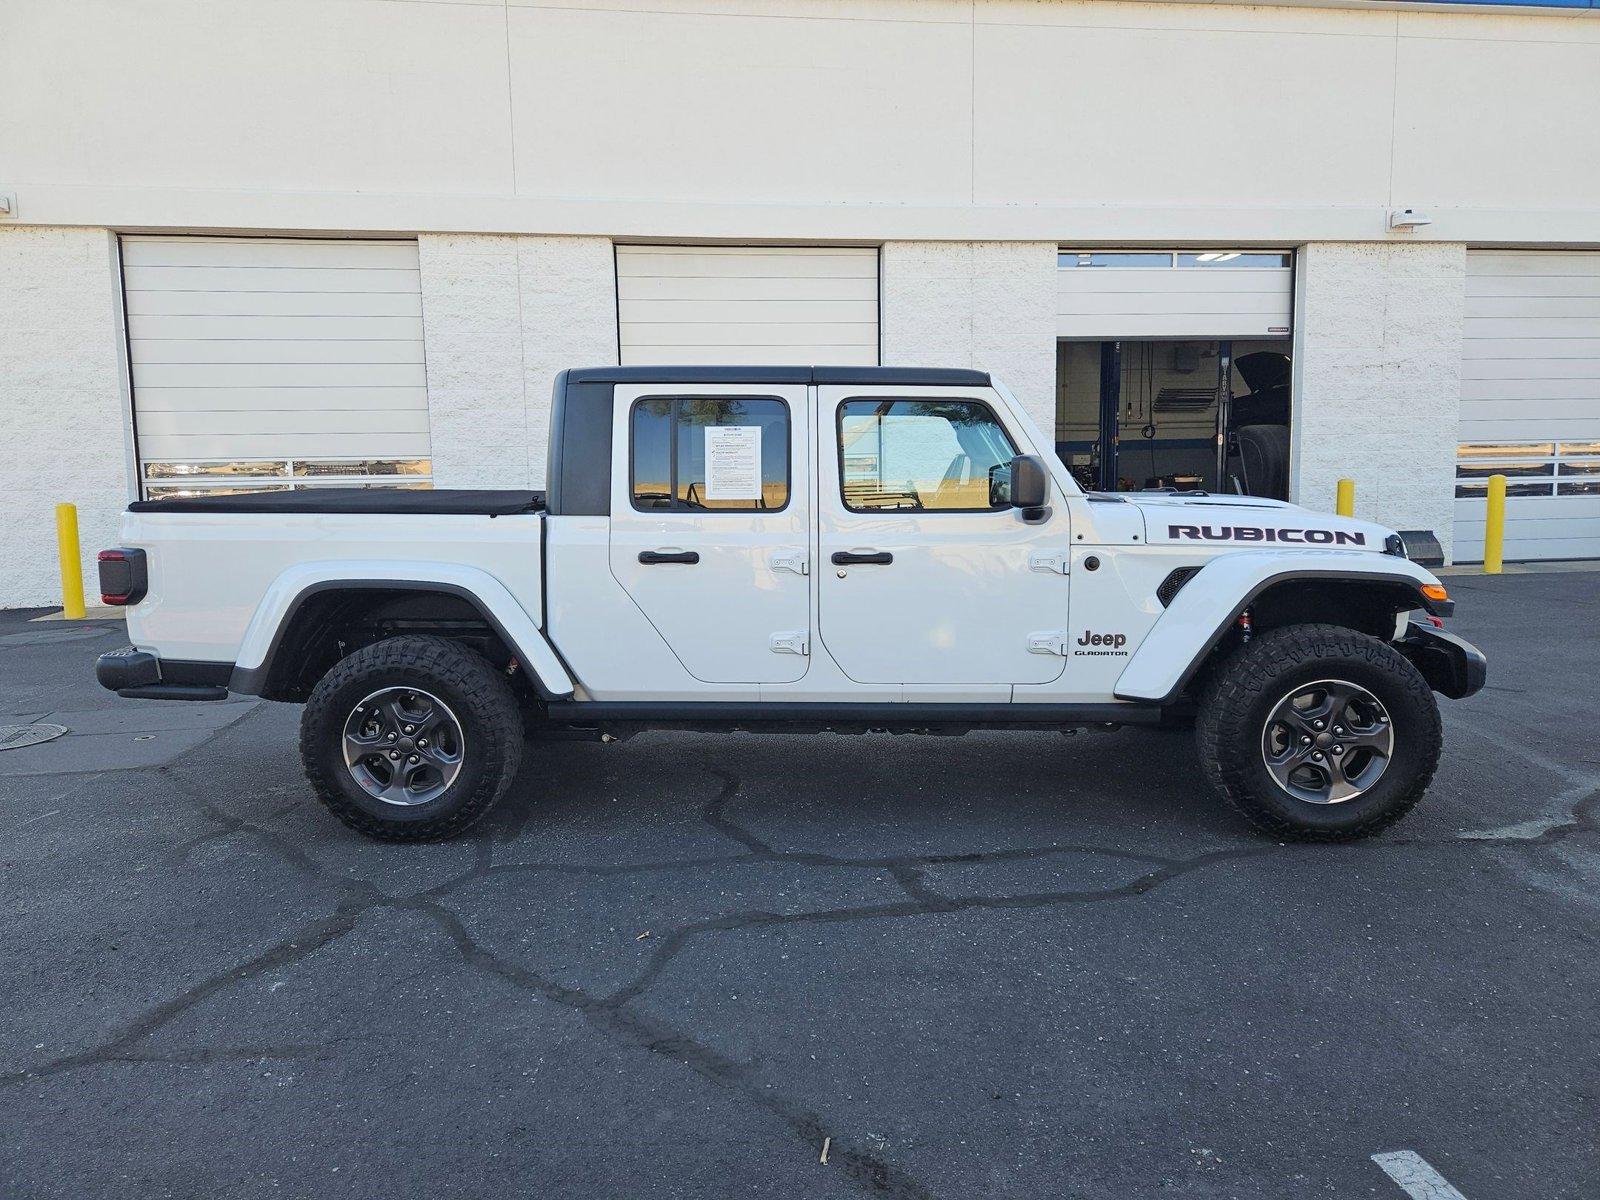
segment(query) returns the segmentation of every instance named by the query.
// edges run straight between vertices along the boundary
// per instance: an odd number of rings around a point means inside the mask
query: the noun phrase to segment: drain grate
[[[60,737],[68,731],[66,727],[52,724],[34,724],[32,725],[0,725],[0,751],[23,748],[47,742]]]

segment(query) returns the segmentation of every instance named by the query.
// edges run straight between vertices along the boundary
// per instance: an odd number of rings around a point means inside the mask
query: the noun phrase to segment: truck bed
[[[138,501],[130,504],[127,511],[139,513],[382,514],[502,516],[540,512],[546,507],[544,491],[453,489],[416,489],[380,487],[376,488],[307,488],[299,490]]]

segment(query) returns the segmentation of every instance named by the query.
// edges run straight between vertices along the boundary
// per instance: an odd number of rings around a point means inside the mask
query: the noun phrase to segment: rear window
[[[634,508],[644,511],[739,512],[777,511],[787,507],[789,497],[790,425],[788,405],[775,397],[648,397],[635,403],[631,423],[631,497]]]

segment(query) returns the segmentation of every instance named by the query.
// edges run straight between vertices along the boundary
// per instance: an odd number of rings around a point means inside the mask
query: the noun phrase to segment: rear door
[[[1015,509],[990,506],[989,471],[1019,452],[1034,453],[1019,429],[1008,428],[992,396],[983,389],[830,386],[819,387],[818,542],[820,637],[845,674],[859,683],[918,685],[1046,683],[1064,671],[1068,583],[1065,568],[1070,551],[1069,517],[1061,496],[1053,496],[1050,517],[1031,524]]]
[[[615,392],[610,549],[611,571],[694,679],[709,683],[789,683],[805,675],[810,645],[809,550],[811,519],[808,388],[804,385],[619,385]]]

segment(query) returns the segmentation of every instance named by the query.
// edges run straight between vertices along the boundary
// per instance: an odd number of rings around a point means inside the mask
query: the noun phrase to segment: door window
[[[875,399],[844,401],[838,412],[842,497],[844,505],[853,512],[912,511],[981,511],[1009,507],[1003,502],[996,503],[990,496],[990,469],[1009,462],[1016,454],[1013,443],[988,406],[978,401],[953,400]]]
[[[790,421],[787,404],[777,398],[714,397],[650,397],[636,402],[631,418],[631,497],[634,508],[644,511],[772,512],[784,509],[789,501]]]

